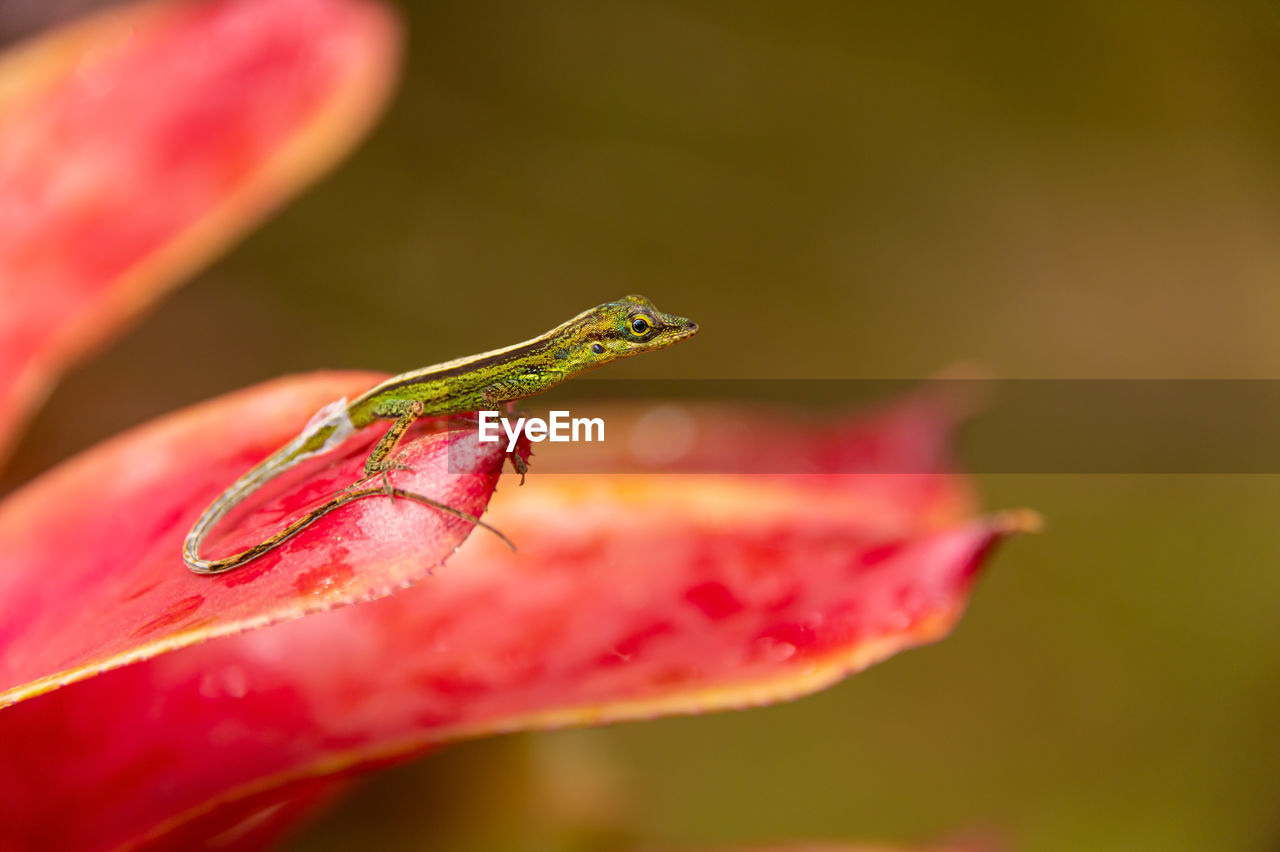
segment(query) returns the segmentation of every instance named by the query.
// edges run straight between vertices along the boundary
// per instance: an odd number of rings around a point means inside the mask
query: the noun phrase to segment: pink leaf
[[[379,600],[187,647],[93,677],[92,672],[241,625],[265,602],[292,612],[308,605],[295,584],[351,544],[347,530],[366,520],[342,515],[234,587],[237,572],[215,579],[189,576],[176,557],[192,509],[218,487],[268,449],[263,433],[280,438],[322,400],[357,386],[356,378],[322,377],[219,401],[110,444],[17,496],[0,516],[0,550],[23,555],[1,595],[4,625],[35,609],[43,626],[33,642],[29,626],[6,636],[0,651],[29,681],[9,695],[33,695],[64,679],[88,679],[0,711],[0,832],[30,848],[99,848],[149,837],[149,848],[181,848],[193,835],[225,831],[312,789],[316,779],[403,759],[450,739],[521,728],[587,724],[752,705],[798,697],[901,650],[945,635],[962,611],[978,567],[995,542],[1035,521],[1024,512],[972,519],[963,481],[943,471],[945,424],[936,408],[912,404],[866,423],[809,431],[768,416],[752,430],[803,454],[837,445],[896,448],[885,464],[919,470],[932,458],[939,471],[904,475],[538,475],[521,488],[505,489],[485,517],[518,543],[514,555],[492,535],[477,534],[431,578]],[[393,506],[379,498],[364,510],[398,530],[388,547],[369,541],[344,556],[355,578],[318,590],[325,606],[360,597],[440,557],[432,537],[414,538],[413,528],[448,529],[450,522],[419,506]],[[68,497],[89,483],[112,482],[108,462],[205,422],[211,434],[155,457],[151,478],[138,481],[131,522],[122,532],[93,519],[101,504]],[[166,601],[204,593],[196,628],[185,622],[128,643],[98,612],[124,606],[116,620],[129,625],[127,594],[141,579]],[[104,540],[123,532],[126,539],[83,567]],[[699,432],[716,427],[696,408],[690,411]],[[226,417],[231,406],[259,408],[254,417]],[[75,668],[61,667],[69,647],[79,648]],[[249,422],[253,438],[237,437],[236,424]],[[269,415],[283,397],[289,414]],[[145,551],[145,573],[130,555]]]
[[[359,0],[215,0],[203,3],[164,2],[125,7],[36,40],[0,58],[0,305],[0,454],[25,416],[69,362],[102,340],[337,160],[363,134],[389,91],[397,50],[396,27],[384,9]]]

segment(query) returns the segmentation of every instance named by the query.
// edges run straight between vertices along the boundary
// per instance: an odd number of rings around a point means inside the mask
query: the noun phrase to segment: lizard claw
[[[393,459],[366,466],[366,476],[360,481],[365,481],[375,476],[380,476],[387,496],[394,502],[395,498],[394,488],[391,483],[389,472],[394,470],[412,472],[414,468],[398,459]]]
[[[514,470],[520,474],[520,485],[524,485],[526,475],[529,469],[527,461],[515,450],[508,454]]]
[[[398,459],[366,464],[365,474],[341,490],[338,494],[345,494],[357,490],[376,477],[381,478],[385,494],[394,502],[395,498],[394,488],[390,481],[389,472],[393,470],[410,472],[414,470],[411,466]]]

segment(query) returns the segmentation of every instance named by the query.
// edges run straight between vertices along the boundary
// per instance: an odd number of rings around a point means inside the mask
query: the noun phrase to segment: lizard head
[[[697,333],[698,327],[693,320],[659,311],[647,298],[637,295],[630,295],[616,301],[603,304],[586,312],[579,317],[578,354],[585,366],[594,366],[639,353],[667,347],[686,339]]]

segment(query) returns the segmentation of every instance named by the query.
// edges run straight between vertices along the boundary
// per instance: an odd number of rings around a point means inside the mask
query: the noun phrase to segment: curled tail
[[[274,535],[238,553],[217,559],[204,559],[197,555],[199,546],[205,534],[239,500],[235,499],[222,513],[203,526],[198,522],[189,535],[184,546],[184,559],[191,570],[199,574],[217,574],[229,571],[267,553],[322,517],[348,503],[368,497],[381,496],[406,499],[438,510],[488,530],[496,535],[514,551],[514,544],[500,531],[473,515],[421,494],[397,488],[387,488],[379,486],[339,493],[325,503],[295,520]],[[210,516],[219,503],[215,503],[205,515]]]
[[[341,399],[326,406],[318,412],[295,439],[242,476],[210,505],[195,523],[184,540],[183,559],[193,573],[205,575],[224,573],[240,566],[270,551],[323,516],[348,503],[371,496],[399,497],[431,507],[491,531],[514,550],[514,545],[498,530],[474,516],[423,495],[389,486],[344,491],[289,524],[272,536],[238,553],[215,559],[201,558],[199,551],[205,539],[214,527],[242,502],[274,478],[304,460],[327,452],[341,444],[356,431],[350,416],[347,400]]]

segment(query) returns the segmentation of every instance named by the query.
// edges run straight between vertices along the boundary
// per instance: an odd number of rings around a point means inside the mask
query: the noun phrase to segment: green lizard
[[[379,384],[351,402],[341,399],[320,410],[296,438],[243,475],[208,507],[185,538],[183,558],[190,570],[201,575],[227,572],[265,554],[328,513],[352,501],[375,495],[407,499],[443,511],[505,536],[476,517],[428,497],[391,486],[388,471],[408,468],[390,456],[415,419],[495,408],[543,392],[583,372],[632,355],[672,345],[698,332],[694,321],[661,312],[646,298],[634,295],[589,309],[550,331],[522,343],[398,375]],[[217,559],[202,558],[198,551],[211,529],[238,505],[284,471],[307,459],[331,451],[356,432],[386,419],[394,422],[366,458],[364,476],[349,488],[295,520],[270,537],[238,553]],[[383,480],[379,487],[357,487],[376,476]],[[523,460],[513,455],[519,473],[524,474]]]

